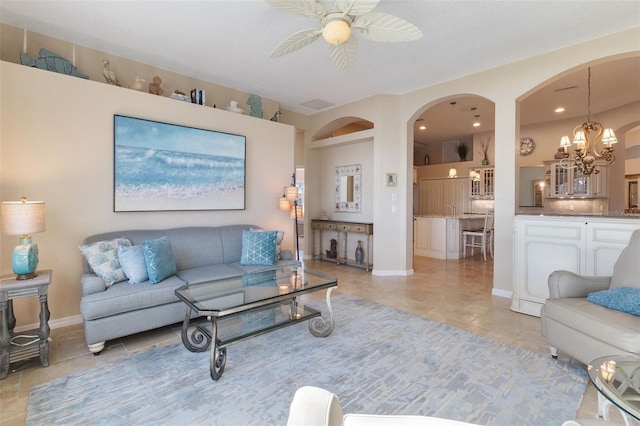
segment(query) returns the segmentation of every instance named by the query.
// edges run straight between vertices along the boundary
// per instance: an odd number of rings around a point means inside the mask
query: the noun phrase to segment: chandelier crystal
[[[597,122],[591,121],[591,70],[589,66],[588,71],[588,110],[587,121],[581,125],[575,127],[573,131],[573,141],[575,154],[572,156],[567,153],[565,158],[561,160],[561,166],[565,168],[577,168],[579,172],[587,176],[599,173],[598,167],[607,167],[612,166],[615,162],[612,145],[618,142],[614,132],[611,128],[604,128],[601,123]],[[560,145],[565,151],[570,144],[568,136],[562,136]],[[599,144],[603,147],[598,151]]]

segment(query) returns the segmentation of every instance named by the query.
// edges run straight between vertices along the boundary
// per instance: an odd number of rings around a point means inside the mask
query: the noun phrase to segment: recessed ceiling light
[[[426,130],[426,126],[424,125],[420,125],[419,128],[421,130]]]
[[[565,111],[565,108],[563,107],[559,107],[555,109],[556,114],[557,113],[561,113]]]
[[[476,122],[473,123],[473,127],[478,127],[482,124],[481,123],[476,121]]]

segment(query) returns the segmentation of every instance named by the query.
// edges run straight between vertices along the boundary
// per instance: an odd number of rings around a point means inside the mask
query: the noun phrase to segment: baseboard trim
[[[413,269],[405,270],[385,270],[373,269],[372,271],[372,275],[377,276],[410,276],[414,275],[414,271]]]
[[[511,291],[504,290],[493,288],[492,291],[492,295],[494,296],[511,299],[513,294]]]
[[[49,328],[54,329],[61,328],[73,325],[82,324],[82,315],[76,315],[74,316],[66,317],[49,321]],[[34,324],[19,326],[21,327],[16,327],[15,332],[21,332],[29,330],[38,329],[39,327],[39,323],[34,323]]]

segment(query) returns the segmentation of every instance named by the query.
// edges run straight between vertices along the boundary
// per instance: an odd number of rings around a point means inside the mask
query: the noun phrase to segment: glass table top
[[[337,287],[337,278],[301,268],[294,269],[284,268],[276,270],[254,273],[232,278],[218,280],[197,284],[182,286],[176,290],[175,294],[200,315],[225,316],[255,308],[289,300],[297,296],[327,288]]]
[[[640,420],[640,357],[615,355],[599,358],[591,362],[587,369],[591,381],[604,396],[617,406],[635,418]]]

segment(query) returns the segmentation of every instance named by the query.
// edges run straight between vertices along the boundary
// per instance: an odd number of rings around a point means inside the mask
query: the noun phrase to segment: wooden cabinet
[[[441,179],[421,179],[419,187],[419,215],[453,215],[452,206],[455,206],[456,213],[459,214],[470,211],[471,207],[469,195],[470,186],[468,178],[445,178]]]
[[[480,173],[480,179],[477,181],[471,181],[471,199],[494,199],[495,191],[495,186],[494,167],[483,167],[470,169]]]
[[[586,198],[599,198],[607,196],[607,167],[598,168],[599,173],[586,176],[575,167],[573,161],[567,159],[562,161],[551,161],[545,162],[545,178],[546,194],[547,198],[565,198],[569,197]]]
[[[373,235],[373,223],[367,223],[340,221],[314,219],[310,221],[313,233],[312,238],[312,249],[313,257],[334,262],[339,265],[346,264],[365,268],[368,272],[372,267],[372,261],[371,250],[372,244],[371,239]],[[362,246],[364,253],[362,262],[357,262],[355,258],[355,250],[358,245],[353,242],[362,241],[357,239],[359,234],[362,234],[367,242]],[[328,257],[324,247],[329,247],[329,243],[325,245],[325,239],[330,240],[332,236],[335,236],[336,242],[336,257],[332,258]],[[352,251],[353,257],[348,256]]]
[[[626,246],[633,231],[640,228],[640,219],[604,217],[530,216],[522,215],[515,218],[514,254],[513,277],[514,287],[511,310],[540,317],[540,309],[549,296],[548,287],[548,275],[555,270],[568,270],[582,275],[593,276],[611,276],[614,264],[620,253]]]

